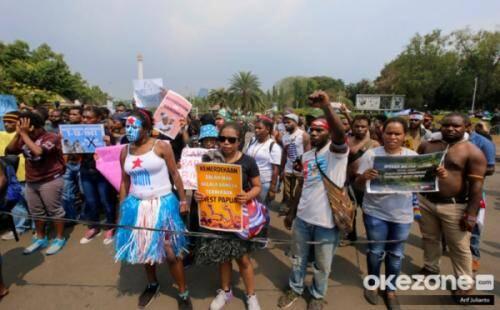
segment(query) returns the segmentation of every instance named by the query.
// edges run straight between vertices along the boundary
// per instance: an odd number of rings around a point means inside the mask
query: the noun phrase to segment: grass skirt
[[[164,262],[167,257],[165,246],[169,245],[176,257],[181,256],[186,249],[187,241],[185,235],[175,234],[169,234],[165,232],[119,228],[116,233],[115,256],[115,261],[122,261],[134,264],[154,264]],[[170,193],[162,197],[142,200],[130,195],[124,200],[120,207],[120,225],[136,226],[177,231],[185,231],[185,226],[179,214],[179,203],[175,195]]]
[[[238,238],[235,233],[214,231],[200,228],[200,232],[208,232],[213,234],[222,235],[231,239],[200,238],[197,240],[195,252],[195,260],[196,264],[204,265],[219,264],[225,262],[231,261],[234,259],[240,259],[244,254],[249,254],[258,248],[259,244]],[[262,233],[257,236],[262,237]]]

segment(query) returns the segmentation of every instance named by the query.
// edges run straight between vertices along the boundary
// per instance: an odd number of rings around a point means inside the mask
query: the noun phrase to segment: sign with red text
[[[187,190],[197,190],[197,182],[196,165],[202,163],[202,156],[208,152],[208,149],[198,148],[191,148],[185,147],[182,152],[180,163],[181,166],[179,170],[183,183],[184,189]]]
[[[237,202],[237,195],[242,192],[242,175],[241,166],[237,165],[213,163],[203,163],[196,166],[198,185],[198,191],[204,194],[205,198],[198,203],[199,221],[200,226],[208,229],[221,231],[236,232],[242,231],[243,227],[243,209],[241,204]]]

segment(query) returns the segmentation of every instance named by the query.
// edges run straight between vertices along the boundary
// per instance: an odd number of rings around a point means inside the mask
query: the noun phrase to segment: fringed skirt
[[[132,229],[118,228],[116,235],[116,252],[115,257],[116,261],[122,261],[134,264],[154,264],[164,262],[168,255],[174,255],[179,258],[186,251],[187,239],[184,234],[173,234],[163,231],[156,231]],[[143,227],[173,231],[185,231],[185,226],[179,214],[179,203],[175,195],[171,194],[156,198],[142,200],[129,194],[120,206],[121,210],[120,225]],[[166,253],[171,250],[173,253]]]

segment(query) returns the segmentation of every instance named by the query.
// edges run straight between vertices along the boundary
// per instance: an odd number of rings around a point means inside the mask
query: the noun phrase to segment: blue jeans
[[[85,173],[81,172],[81,181],[85,200],[84,215],[86,220],[95,222],[99,222],[99,210],[104,209],[107,224],[116,224],[116,208],[115,201],[116,195],[115,191],[105,178],[99,173]]]
[[[289,285],[292,290],[298,294],[302,294],[304,289],[304,279],[306,274],[310,247],[306,242],[311,241],[324,241],[330,243],[312,245],[314,249],[313,276],[313,282],[309,290],[313,297],[317,299],[323,299],[326,295],[328,284],[328,280],[334,255],[339,242],[339,230],[335,227],[330,229],[306,223],[306,222],[297,217],[294,221],[292,227],[292,272],[289,278]]]
[[[78,219],[78,213],[75,206],[77,195],[80,189],[79,185],[80,165],[79,163],[68,162],[66,165],[66,169],[65,173],[63,177],[64,181],[64,185],[62,197],[62,202],[66,215],[65,217],[69,219]]]
[[[13,219],[16,230],[19,233],[24,233],[25,231],[30,229],[32,225],[30,224],[31,220],[26,217],[29,215],[27,204],[24,198],[22,200],[17,203],[11,211],[13,213],[17,215],[12,217],[14,218]],[[25,187],[26,183],[24,182],[20,182],[21,185],[23,189],[23,197],[25,197]]]
[[[31,225],[30,226],[30,221],[27,217],[29,214],[26,203],[24,200],[20,200],[14,207],[11,211],[12,213],[16,214],[13,218],[14,223],[16,231],[19,233],[24,233],[25,231],[30,229]]]
[[[401,268],[401,263],[404,256],[404,242],[392,243],[368,243],[367,258],[368,274],[371,275],[380,276],[380,269],[382,261],[385,259],[385,271],[386,277],[393,275],[396,277],[399,275]],[[404,224],[386,221],[369,215],[365,213],[364,216],[364,222],[368,240],[375,240],[379,241],[392,240],[407,240],[411,227],[411,223]],[[386,291],[395,291],[388,286]],[[395,288],[395,278],[391,281],[391,282]]]
[[[472,234],[471,232],[470,247],[471,252],[474,260],[479,260],[480,258],[480,243],[481,231],[480,226],[476,224],[473,229]]]
[[[271,183],[269,182],[265,183],[261,183],[261,191],[258,197],[257,198],[261,203],[267,205],[267,196],[269,192]]]

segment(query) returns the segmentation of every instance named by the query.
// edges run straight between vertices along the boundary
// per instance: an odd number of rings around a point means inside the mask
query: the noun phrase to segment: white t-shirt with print
[[[304,133],[301,129],[297,128],[294,133],[290,134],[288,131],[283,137],[282,140],[283,146],[287,151],[287,156],[285,166],[285,173],[292,173],[294,172],[293,168],[293,164],[295,160],[299,157],[303,155],[304,151]]]
[[[326,191],[323,182],[321,174],[318,169],[315,159],[315,149],[310,150],[302,155],[304,183],[303,188],[297,211],[297,217],[306,222],[315,225],[326,228],[334,228],[334,222]],[[346,174],[349,150],[345,153],[335,153],[330,151],[330,143],[329,143],[319,151],[317,155],[319,165],[322,171],[339,187],[343,187],[346,179]]]
[[[365,192],[362,207],[364,212],[369,215],[386,221],[405,224],[408,223],[412,223],[414,218],[413,211],[412,193],[401,193],[379,194],[369,193]],[[419,155],[415,152],[407,148],[402,148],[401,152],[397,154],[387,154],[383,146],[380,146],[366,151],[359,161],[359,165],[357,173],[360,174],[373,167],[374,159],[375,156],[402,156]]]
[[[256,162],[259,169],[261,183],[270,183],[272,178],[272,165],[281,165],[282,150],[280,146],[273,139],[269,139],[263,143],[259,143],[257,140],[252,139],[248,148],[246,152],[247,155],[255,159]]]

